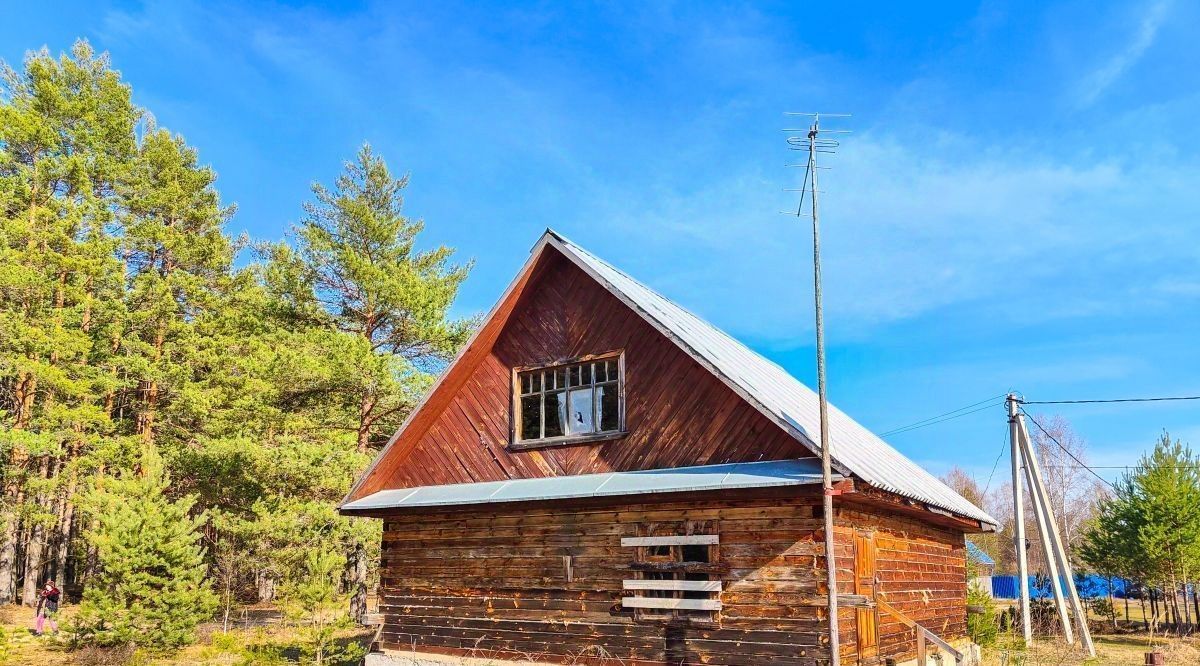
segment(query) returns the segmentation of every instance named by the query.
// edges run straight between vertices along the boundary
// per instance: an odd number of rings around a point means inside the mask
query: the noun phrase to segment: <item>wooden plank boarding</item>
[[[680,580],[661,580],[639,579],[630,579],[622,582],[624,590],[681,591],[712,592],[722,592],[722,581]]]
[[[621,539],[621,546],[626,547],[649,546],[682,545],[719,545],[719,535],[688,535],[686,536],[666,536],[644,537],[625,537]]]
[[[721,610],[722,602],[715,600],[689,599],[655,598],[651,597],[623,597],[622,606],[629,608],[637,608],[683,610],[714,611]]]

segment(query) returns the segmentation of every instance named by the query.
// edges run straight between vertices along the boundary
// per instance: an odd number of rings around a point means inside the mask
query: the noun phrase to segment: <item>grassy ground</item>
[[[984,666],[1049,666],[1053,665],[1126,666],[1144,664],[1144,654],[1150,650],[1148,636],[1144,634],[1126,634],[1122,635],[1095,635],[1094,640],[1097,654],[1094,659],[1087,659],[1078,648],[1073,649],[1056,641],[1038,641],[1032,649],[1025,651],[1000,648],[986,650],[984,656]],[[1155,649],[1166,653],[1166,663],[1172,666],[1200,664],[1200,639],[1192,638],[1181,639],[1177,638],[1162,639],[1157,637],[1154,641]]]
[[[228,633],[216,624],[203,625],[198,633],[197,643],[171,655],[138,653],[130,650],[107,651],[94,649],[67,650],[65,635],[36,637],[32,634],[33,614],[29,608],[0,607],[0,665],[133,666],[274,666],[298,662],[303,637],[296,629],[282,625],[270,609],[250,609],[233,618]],[[1096,635],[1096,659],[1085,659],[1079,651],[1053,641],[1040,641],[1028,651],[1001,647],[985,650],[984,666],[1062,666],[1075,665],[1100,666],[1125,666],[1142,664],[1151,642],[1145,633]],[[1200,664],[1200,638],[1156,638],[1153,645],[1165,653],[1170,666]],[[356,630],[339,633],[338,640],[341,645],[367,646],[372,636],[370,631]],[[411,662],[420,666],[467,662],[435,659],[429,660],[415,658]],[[349,666],[360,662],[355,658],[329,662],[333,666]],[[61,620],[68,621],[74,609],[66,606]],[[1001,642],[1011,645],[1012,637],[1005,636]]]
[[[69,638],[65,629],[57,635],[37,636],[33,634],[34,618],[32,609],[16,606],[0,607],[0,666],[46,665],[88,666],[278,666],[300,662],[305,638],[303,632],[280,623],[276,613],[268,609],[249,609],[231,620],[228,633],[218,623],[202,625],[197,632],[197,642],[173,654],[152,654],[131,649],[108,650],[92,648],[68,650]],[[349,647],[352,658],[326,660],[328,666],[351,666],[361,663],[361,654],[373,637],[373,631],[357,629],[339,632],[336,639],[338,649]],[[75,608],[67,605],[59,618],[60,630],[65,628]]]

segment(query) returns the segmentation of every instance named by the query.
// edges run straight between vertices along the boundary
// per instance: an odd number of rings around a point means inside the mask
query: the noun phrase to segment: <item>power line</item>
[[[1166,465],[1156,464],[1152,466],[1156,469],[1177,469],[1200,470],[1200,465],[1190,464],[1192,465]],[[1125,470],[1136,469],[1144,465],[1124,465],[1104,466],[1096,465],[1090,467],[1093,469],[1110,469]],[[1043,467],[1052,468],[1080,468],[1080,465],[1043,465]]]
[[[1007,427],[1004,432],[1004,436],[1000,452],[996,458],[991,472],[989,476],[983,492],[982,497],[986,499],[988,491],[999,463],[1005,452],[1009,446],[1009,436]]]
[[[984,403],[991,403],[1000,398],[1004,397],[1004,393],[945,413],[923,419],[895,429],[883,433],[878,436],[883,437],[904,432],[939,423],[980,411],[994,405]],[[970,411],[965,411],[980,405],[985,405],[984,407]]]
[[[1078,464],[1089,471],[1095,477],[1107,485],[1115,491],[1116,487],[1110,482],[1099,475],[1096,471],[1081,460],[1067,448],[1023,408],[1019,408],[1022,413],[1046,436],[1052,441],[1065,453]]]
[[[1043,401],[1036,401],[1016,400],[1021,404],[1034,405],[1039,404],[1043,405],[1054,404],[1089,404],[1112,403],[1151,402],[1200,400],[1200,395],[1194,396],[1153,397],[1143,398],[1101,399],[1075,400]]]

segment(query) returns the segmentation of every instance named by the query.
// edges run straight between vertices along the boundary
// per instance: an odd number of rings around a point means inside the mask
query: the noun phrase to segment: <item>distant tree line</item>
[[[450,318],[449,309],[469,269],[447,248],[417,249],[422,225],[401,211],[407,179],[394,177],[380,156],[365,146],[331,186],[316,185],[288,242],[264,243],[232,238],[226,229],[235,211],[215,189],[216,174],[181,137],[159,127],[104,56],[79,41],[69,54],[31,53],[19,69],[4,65],[0,93],[0,601],[32,605],[48,578],[83,603],[75,631],[86,641],[167,646],[186,644],[197,621],[246,601],[272,601],[311,611],[351,596],[360,615],[379,542],[377,522],[339,518],[334,506],[467,335],[474,322]]]

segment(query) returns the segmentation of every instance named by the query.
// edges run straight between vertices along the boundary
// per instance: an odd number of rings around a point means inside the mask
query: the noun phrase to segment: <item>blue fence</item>
[[[1110,579],[1097,575],[1075,576],[1075,582],[1079,595],[1084,598],[1108,597]],[[1016,599],[1018,595],[1018,577],[1014,575],[994,575],[992,579],[992,593],[995,598],[1006,599]],[[1053,595],[1048,576],[1029,576],[1030,595],[1031,599],[1051,599]],[[1114,597],[1125,598],[1126,580],[1114,577],[1111,581]],[[1065,588],[1065,580],[1060,576],[1060,581]]]

